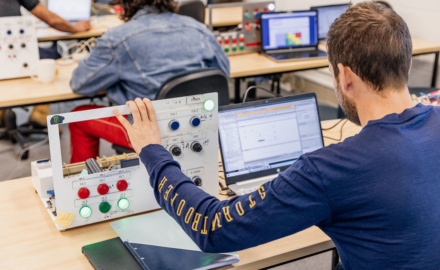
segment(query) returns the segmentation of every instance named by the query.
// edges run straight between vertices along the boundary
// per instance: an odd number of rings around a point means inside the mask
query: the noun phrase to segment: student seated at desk
[[[123,0],[119,2],[126,12],[121,16],[127,23],[111,29],[98,40],[98,45],[91,52],[88,58],[81,61],[74,72],[70,85],[74,92],[82,95],[93,96],[105,89],[109,98],[116,104],[124,104],[129,100],[138,97],[146,97],[153,100],[163,84],[177,73],[211,67],[217,68],[229,75],[229,60],[211,32],[204,25],[189,17],[175,14],[177,6],[173,0]],[[99,139],[102,138],[112,143],[126,147],[131,148],[126,132],[117,120],[113,118],[94,120],[69,124],[71,136],[71,163],[79,162],[99,155]],[[95,104],[77,107],[74,111],[98,108]]]
[[[411,65],[412,43],[407,25],[399,15],[384,5],[370,0],[351,7],[333,23],[328,34],[328,53],[331,71],[339,103],[351,121],[363,127],[360,133],[339,143],[303,155],[276,178],[262,186],[255,192],[223,201],[207,194],[182,173],[179,165],[168,151],[161,146],[161,140],[151,101],[138,99],[129,102],[134,121],[133,126],[115,110],[116,115],[126,129],[134,148],[147,168],[157,201],[184,229],[204,252],[227,252],[245,249],[286,236],[316,225],[332,239],[339,253],[344,269],[440,269],[440,179],[438,172],[440,153],[436,148],[440,143],[440,107],[412,104],[407,85]]]

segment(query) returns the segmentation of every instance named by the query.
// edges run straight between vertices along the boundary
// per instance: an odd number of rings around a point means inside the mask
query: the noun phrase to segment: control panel
[[[90,120],[113,116],[114,106],[90,111],[84,111],[48,116],[48,123],[51,159],[32,162],[32,180],[36,189],[58,229],[62,230],[151,210],[159,208],[150,185],[148,173],[136,153],[125,154],[109,157],[99,157],[75,164],[62,164],[59,131],[58,125]],[[209,194],[218,195],[218,142],[217,93],[185,97],[153,101],[153,105],[161,134],[163,147],[170,152],[175,160],[179,162],[183,173],[197,186]],[[130,114],[129,106],[116,106],[122,114]],[[68,219],[68,223],[62,222]]]
[[[0,18],[0,79],[7,79],[32,76],[35,71],[36,65],[39,59],[38,43],[36,33],[34,18],[30,16],[15,16],[13,17],[4,17]]]
[[[275,10],[275,6],[274,2],[254,2],[250,3],[241,3],[243,10],[242,24],[239,30],[235,30],[224,32],[214,32],[217,40],[227,55],[239,54],[253,52],[257,52],[261,51],[260,17],[261,13],[272,12]]]

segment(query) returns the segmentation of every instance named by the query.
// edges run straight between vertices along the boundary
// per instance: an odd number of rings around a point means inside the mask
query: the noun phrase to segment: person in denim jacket
[[[100,38],[97,45],[91,52],[88,58],[81,61],[73,74],[70,85],[75,93],[91,97],[103,90],[107,90],[107,95],[111,101],[119,105],[123,104],[138,97],[144,97],[154,99],[163,84],[177,73],[206,68],[217,68],[229,76],[229,62],[227,57],[213,35],[206,26],[189,17],[176,14],[177,4],[172,0],[142,0],[138,1],[122,0],[121,4],[125,11],[121,18],[127,23],[111,29]],[[79,162],[99,155],[99,137],[121,146],[131,148],[126,132],[115,118],[108,118],[69,124],[72,148],[71,163]],[[86,105],[78,107],[74,111],[93,109],[101,107],[96,105]]]

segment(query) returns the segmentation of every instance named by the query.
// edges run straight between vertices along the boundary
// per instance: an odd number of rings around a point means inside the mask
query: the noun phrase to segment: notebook
[[[327,38],[327,34],[329,30],[332,23],[342,14],[348,9],[349,5],[347,4],[338,4],[340,5],[335,5],[319,6],[311,7],[311,10],[316,10],[318,13],[318,37],[321,41],[322,40]]]
[[[174,219],[163,210],[151,213],[127,218],[110,223],[113,228],[132,255],[143,269],[153,270],[156,269],[210,269],[239,262],[239,257],[235,252],[227,253],[204,253],[198,247]]]
[[[327,52],[318,49],[318,24],[317,11],[313,10],[311,11],[281,12],[273,13],[265,13],[261,14],[261,33],[262,49],[263,53],[272,59],[278,61],[291,61],[312,58],[327,58]]]
[[[219,107],[218,117],[219,121],[219,139],[226,185],[237,194],[242,195],[255,191],[258,187],[274,178],[282,171],[286,169],[303,154],[324,147],[316,96],[313,92],[308,94],[298,95]]]

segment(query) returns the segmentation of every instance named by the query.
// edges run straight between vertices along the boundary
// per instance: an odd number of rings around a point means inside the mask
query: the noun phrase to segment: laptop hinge
[[[278,53],[291,52],[308,51],[314,50],[318,48],[314,46],[312,46],[310,47],[293,48],[283,49],[279,49],[266,51],[266,53]]]

